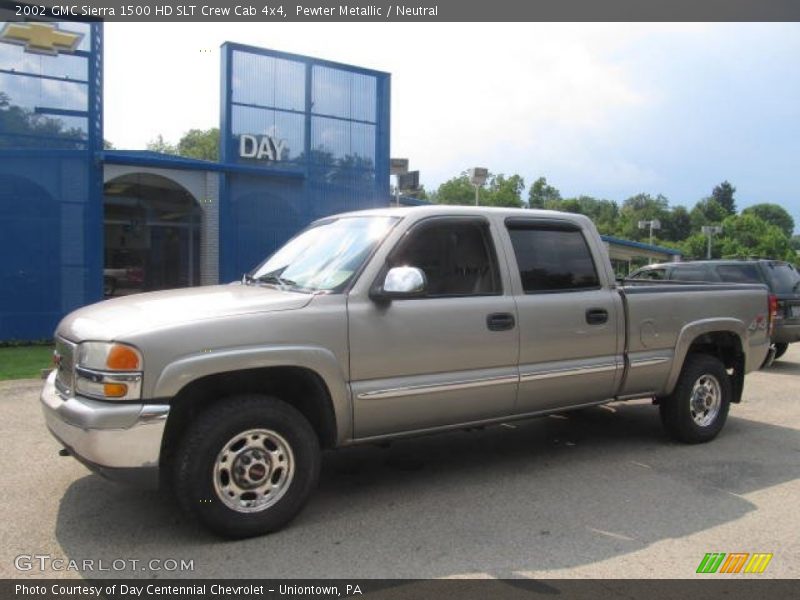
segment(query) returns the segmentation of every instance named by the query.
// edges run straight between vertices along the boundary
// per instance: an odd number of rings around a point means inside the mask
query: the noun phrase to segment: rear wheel
[[[670,436],[674,439],[687,443],[701,443],[710,441],[719,434],[725,423],[729,409],[732,389],[729,377],[722,362],[715,357],[703,354],[691,354],[687,357],[673,394],[663,399],[659,405],[662,423]]]
[[[229,399],[205,411],[191,424],[178,449],[175,464],[174,485],[177,497],[183,508],[214,532],[227,537],[242,538],[275,531],[290,521],[302,508],[317,482],[320,464],[320,452],[318,439],[312,427],[302,414],[293,407],[275,398],[258,395],[246,395]]]

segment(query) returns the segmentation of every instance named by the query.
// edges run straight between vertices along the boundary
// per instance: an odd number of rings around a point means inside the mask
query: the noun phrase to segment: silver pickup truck
[[[298,513],[317,483],[321,450],[565,411],[618,400],[653,398],[669,436],[687,443],[709,442],[722,430],[731,403],[740,402],[745,374],[757,368],[766,357],[772,323],[766,289],[761,285],[691,284],[640,282],[622,286],[615,281],[606,250],[592,223],[584,216],[545,211],[457,207],[419,207],[350,213],[318,220],[235,284],[133,295],[88,306],[67,316],[56,329],[56,367],[40,396],[47,425],[67,453],[105,476],[171,487],[183,507],[213,531],[233,538],[275,531]]]

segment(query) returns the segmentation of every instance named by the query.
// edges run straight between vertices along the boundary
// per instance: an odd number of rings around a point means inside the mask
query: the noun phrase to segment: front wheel
[[[785,354],[788,348],[788,343],[774,343],[775,350],[774,361],[781,357]]]
[[[687,357],[673,394],[662,400],[659,406],[662,422],[668,434],[674,439],[687,443],[701,443],[710,441],[717,436],[725,424],[732,395],[732,389],[729,377],[722,362],[715,357],[703,354],[692,354]]]
[[[244,395],[227,400],[208,409],[191,424],[178,449],[175,462],[174,483],[176,495],[183,508],[214,532],[225,537],[243,538],[275,531],[290,521],[302,508],[316,485],[320,466],[320,452],[318,438],[306,418],[292,406],[275,398],[258,395]]]

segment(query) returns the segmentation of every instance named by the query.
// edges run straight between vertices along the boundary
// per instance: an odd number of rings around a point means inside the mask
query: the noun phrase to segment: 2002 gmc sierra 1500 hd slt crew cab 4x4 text
[[[59,324],[56,334],[56,368],[47,380],[41,398],[48,428],[72,456],[108,477],[171,486],[183,507],[213,531],[234,538],[274,531],[297,514],[317,483],[322,449],[559,412],[615,400],[653,397],[669,435],[687,443],[708,442],[722,430],[731,403],[740,402],[745,374],[761,365],[768,351],[770,320],[766,288],[758,285],[618,284],[596,227],[584,216],[545,211],[457,207],[419,207],[365,211],[334,216],[316,221],[236,284],[141,294],[102,302],[73,312]]]

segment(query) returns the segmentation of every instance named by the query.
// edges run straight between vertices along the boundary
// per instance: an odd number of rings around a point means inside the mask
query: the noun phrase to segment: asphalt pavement
[[[157,494],[115,484],[91,473],[73,459],[58,456],[59,444],[47,434],[38,403],[40,380],[0,382],[0,414],[4,483],[0,501],[0,577],[82,577],[437,578],[448,577],[529,578],[695,578],[697,566],[707,552],[772,552],[773,558],[761,577],[800,578],[800,347],[799,343],[771,368],[748,376],[743,404],[733,406],[725,430],[713,443],[690,447],[669,441],[661,429],[657,409],[646,402],[621,403],[507,425],[395,442],[387,448],[367,446],[326,453],[319,489],[297,519],[277,534],[236,542],[217,539],[186,518],[175,504]],[[173,571],[182,561],[193,569]]]

